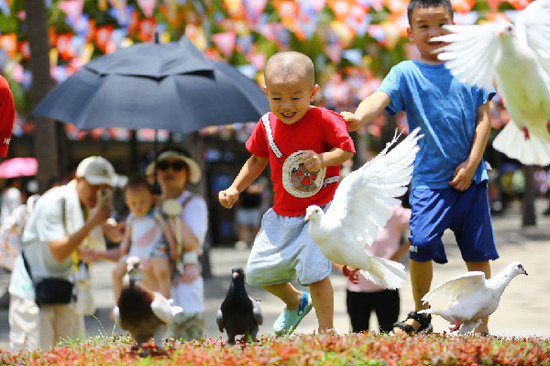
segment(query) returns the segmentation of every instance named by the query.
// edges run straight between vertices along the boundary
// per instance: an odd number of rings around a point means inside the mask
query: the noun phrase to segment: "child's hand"
[[[83,248],[78,251],[78,255],[79,259],[87,263],[92,263],[100,259],[100,252],[96,250],[87,248]]]
[[[448,184],[452,187],[460,191],[465,191],[470,187],[473,177],[475,173],[475,169],[469,168],[467,162],[463,162],[456,168],[453,176],[453,180]]]
[[[229,187],[228,189],[221,191],[218,193],[218,197],[220,204],[224,207],[229,209],[232,208],[235,203],[238,199],[239,198],[239,194],[238,190],[232,187]]]
[[[350,133],[352,131],[356,131],[362,125],[361,123],[361,119],[360,119],[353,113],[344,111],[341,114],[346,122],[347,124],[347,129]]]
[[[321,155],[316,153],[312,150],[304,150],[300,155],[300,157],[303,162],[306,169],[311,172],[320,171],[323,166],[323,160]]]

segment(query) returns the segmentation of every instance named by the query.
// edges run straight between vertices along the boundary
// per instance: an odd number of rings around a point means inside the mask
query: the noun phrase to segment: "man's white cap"
[[[75,177],[83,177],[89,183],[93,185],[107,184],[111,186],[115,183],[116,177],[115,171],[111,163],[104,158],[99,156],[91,156],[82,160],[78,166],[75,173]]]

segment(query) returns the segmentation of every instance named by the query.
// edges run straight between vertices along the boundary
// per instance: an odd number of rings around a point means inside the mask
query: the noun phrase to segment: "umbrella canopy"
[[[12,178],[26,176],[32,176],[36,175],[37,171],[38,164],[36,159],[31,157],[18,157],[16,158],[8,159],[0,163],[0,178]]]
[[[168,43],[144,43],[131,46],[93,60],[51,91],[32,112],[32,116],[43,116],[73,124],[82,131],[100,127],[120,127],[132,129],[151,128],[168,130],[185,134],[207,126],[241,122],[256,121],[269,107],[266,96],[256,82],[246,77],[230,65],[209,59],[184,36],[180,41]]]

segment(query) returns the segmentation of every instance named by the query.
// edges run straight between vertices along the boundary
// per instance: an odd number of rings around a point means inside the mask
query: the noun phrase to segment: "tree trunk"
[[[528,166],[524,166],[523,169],[525,180],[525,190],[523,210],[523,214],[522,227],[536,226],[535,198],[536,196],[536,187],[534,179],[534,174],[535,170],[534,166],[530,165]]]
[[[25,0],[26,21],[28,38],[31,56],[30,68],[32,75],[32,86],[31,91],[32,105],[34,107],[43,99],[53,86],[52,80],[50,76],[50,71],[49,52],[50,48],[48,36],[48,14],[43,0]],[[59,176],[59,167],[58,140],[56,130],[56,122],[50,119],[42,117],[33,117],[34,131],[34,139],[33,146],[34,154],[38,161],[38,169],[37,178],[41,192],[45,191],[50,178]]]

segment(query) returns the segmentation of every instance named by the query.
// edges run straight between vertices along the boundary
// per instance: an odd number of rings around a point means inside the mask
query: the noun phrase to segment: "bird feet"
[[[450,331],[456,331],[460,328],[461,324],[459,321],[457,321],[452,323],[451,324]]]
[[[345,264],[342,268],[342,273],[343,271],[344,276],[348,277],[349,280],[354,284],[358,284],[359,282],[359,269],[355,268],[352,270],[348,269],[348,268]]]
[[[166,350],[164,348],[157,346],[153,343],[142,343],[141,345],[137,345],[137,344],[131,347],[131,352],[140,356],[140,357],[159,356],[165,356],[168,354]]]

